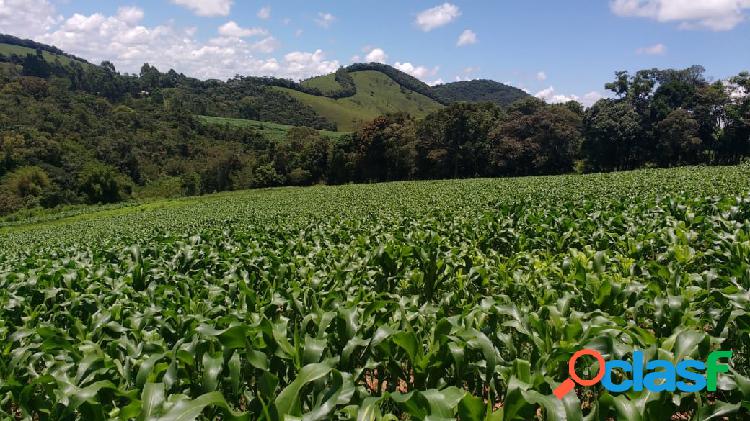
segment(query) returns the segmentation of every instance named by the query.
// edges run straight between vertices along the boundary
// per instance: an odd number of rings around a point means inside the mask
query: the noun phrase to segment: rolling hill
[[[14,55],[21,56],[25,56],[29,54],[36,54],[36,50],[41,50],[43,56],[48,62],[52,62],[59,60],[62,65],[67,65],[74,61],[84,64],[90,64],[85,60],[67,53],[55,47],[29,40],[21,39],[10,35],[0,34],[0,55],[7,57]]]
[[[404,112],[416,117],[421,117],[445,105],[458,102],[490,102],[503,107],[528,96],[526,92],[514,87],[490,80],[478,80],[449,83],[431,87],[415,78],[390,66],[376,63],[369,64],[355,64],[331,74],[311,78],[302,82],[297,86],[284,86],[283,91],[314,109],[317,113],[336,124],[340,130],[352,130],[362,122],[388,112]]]
[[[314,77],[301,82],[300,84],[304,87],[311,89],[319,90],[324,96],[330,96],[342,90],[343,86],[337,81],[334,73],[331,74]]]
[[[35,55],[37,50],[34,48],[10,43],[0,42],[0,58],[9,58],[13,56],[25,57],[30,54]],[[51,52],[47,50],[42,50],[42,55],[45,61],[52,63],[58,61],[63,65],[69,65],[74,59],[68,56]],[[20,74],[22,71],[22,67],[13,63],[0,60],[0,76],[11,76]],[[2,36],[0,36],[0,41],[2,41]]]
[[[0,55],[9,56],[16,55],[21,56],[25,56],[29,54],[36,54],[36,50],[32,48],[16,45],[4,43],[0,43]],[[67,64],[74,60],[69,57],[43,50],[42,53],[46,61],[53,62],[58,59],[63,64]]]
[[[63,66],[70,66],[71,63],[75,62],[87,67],[95,67],[81,58],[66,53],[55,47],[39,43],[29,40],[24,40],[10,35],[0,34],[0,77],[13,77],[23,73],[23,65],[16,62],[13,58],[17,59],[25,57],[29,55],[36,55],[38,50],[41,52],[43,60],[51,65],[58,63]]]
[[[350,97],[338,99],[313,95],[289,88],[275,87],[310,107],[320,115],[336,124],[339,130],[346,131],[354,130],[362,123],[373,119],[383,114],[397,112],[404,112],[417,117],[422,117],[442,107],[440,103],[421,94],[406,89],[381,72],[369,70],[350,73],[356,86],[356,93]],[[313,86],[323,86],[334,87],[335,81],[331,81],[332,77],[329,76],[317,79]]]
[[[107,86],[81,86],[91,93],[112,92],[108,99],[118,100],[128,89],[131,96],[137,96],[141,90],[153,93],[157,92],[169,104],[178,103],[188,113],[218,117],[272,122],[283,125],[302,126],[346,132],[355,130],[364,123],[384,114],[401,112],[420,118],[449,104],[457,102],[492,102],[503,107],[528,95],[523,91],[494,81],[482,80],[450,83],[433,87],[391,66],[378,63],[361,63],[343,67],[331,74],[314,77],[301,82],[271,77],[236,77],[225,82],[215,81],[201,81],[173,72],[161,73],[147,66],[149,76],[144,79],[153,83],[145,84],[124,74]],[[41,52],[43,59],[50,64],[50,69],[37,73],[45,77],[51,72],[58,76],[68,75],[72,62],[83,64],[87,72],[100,75],[89,79],[101,81],[109,78],[106,73],[114,70],[95,65],[52,46],[0,34],[0,76],[38,75],[24,67],[27,56]]]
[[[506,106],[520,99],[527,97],[527,93],[520,89],[497,82],[489,80],[473,80],[471,81],[462,81],[439,85],[432,88],[435,93],[446,102],[491,102],[501,106]]]

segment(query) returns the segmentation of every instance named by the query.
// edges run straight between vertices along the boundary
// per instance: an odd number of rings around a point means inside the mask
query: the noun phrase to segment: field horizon
[[[749,169],[750,165],[746,163],[738,165],[681,167],[672,169],[656,168],[597,173],[486,178],[474,178],[460,179],[387,181],[374,183],[351,183],[343,185],[289,186],[271,187],[223,192],[204,195],[160,199],[156,198],[141,199],[115,204],[103,205],[103,204],[76,206],[68,208],[50,209],[40,212],[22,212],[16,215],[7,216],[0,220],[0,235],[17,230],[27,230],[50,225],[62,225],[100,216],[106,217],[112,215],[117,216],[143,212],[144,210],[177,207],[188,207],[194,204],[235,197],[239,198],[256,196],[276,192],[323,191],[335,192],[339,190],[345,190],[378,186],[412,186],[459,183],[510,183],[517,182],[522,184],[535,180],[570,180],[571,182],[587,180],[603,180],[628,174],[640,174],[681,173],[700,169],[713,170],[720,174],[722,170],[733,169]],[[287,130],[291,127],[247,120],[227,119],[229,124],[247,124],[263,126],[267,130]],[[218,119],[214,124],[225,124],[224,119]],[[750,193],[750,183],[747,189]]]

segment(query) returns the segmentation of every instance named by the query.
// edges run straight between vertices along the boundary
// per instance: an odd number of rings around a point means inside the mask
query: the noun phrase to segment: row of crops
[[[60,419],[389,420],[664,420],[749,419],[750,395],[750,166],[722,168],[691,168],[588,176],[409,183],[255,191],[197,199],[48,224],[0,230],[0,419],[56,420]],[[558,401],[551,391],[567,377],[567,360],[582,347],[596,349],[609,359],[626,359],[637,349],[653,359],[705,359],[712,350],[733,350],[730,372],[719,377],[719,391],[709,393],[647,392],[608,393],[600,387],[580,388]]]

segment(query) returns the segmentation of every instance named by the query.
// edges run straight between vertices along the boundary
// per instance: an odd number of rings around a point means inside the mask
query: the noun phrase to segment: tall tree
[[[409,116],[402,113],[397,113],[380,117],[365,125],[355,133],[353,139],[357,157],[356,169],[359,180],[366,181],[404,180],[413,178],[415,171],[415,123]]]
[[[693,117],[691,113],[684,109],[678,108],[670,113],[667,117],[659,122],[657,126],[657,148],[659,163],[663,166],[669,166],[691,164],[698,162],[702,142],[699,136],[699,124]]]
[[[584,120],[584,140],[583,149],[586,162],[590,169],[600,171],[621,170],[635,168],[644,162],[646,149],[643,141],[645,134],[641,122],[641,118],[629,101],[602,99],[587,110]]]
[[[428,178],[459,178],[477,176],[485,173],[487,164],[487,149],[489,132],[502,114],[502,109],[492,103],[476,104],[456,103],[429,115],[418,125],[417,134],[418,141],[417,145],[418,171],[421,177]]]
[[[705,158],[706,162],[714,162],[719,158],[720,146],[720,139],[723,132],[723,128],[727,125],[727,116],[726,109],[730,102],[730,98],[723,83],[721,82],[716,82],[711,84],[707,84],[698,88],[696,92],[695,106],[693,107],[692,116],[697,122],[699,126],[698,133],[702,144],[707,153]]]
[[[750,73],[743,72],[730,80],[731,102],[726,108],[727,118],[727,124],[725,129],[721,147],[722,157],[725,162],[735,162],[744,156],[750,155]]]
[[[490,175],[510,175],[553,174],[571,172],[581,144],[581,136],[582,116],[579,108],[571,104],[548,105],[534,97],[518,101],[511,106],[507,113],[490,133],[491,145],[489,153],[491,168]]]

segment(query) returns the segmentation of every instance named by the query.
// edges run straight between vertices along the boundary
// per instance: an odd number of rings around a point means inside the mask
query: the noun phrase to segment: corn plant
[[[0,420],[122,419],[147,420],[403,420],[575,420],[748,419],[750,403],[750,166],[719,168],[693,168],[585,176],[412,183],[252,191],[164,203],[0,230]],[[599,350],[606,358],[626,359],[636,350],[663,360],[704,359],[715,349],[732,349],[731,373],[721,377],[717,393],[609,392],[600,387],[580,388],[560,401],[551,393],[567,376],[567,359],[583,347]]]

